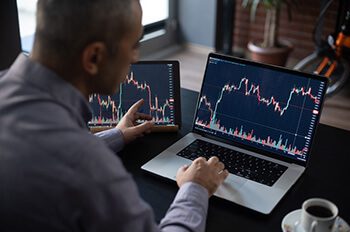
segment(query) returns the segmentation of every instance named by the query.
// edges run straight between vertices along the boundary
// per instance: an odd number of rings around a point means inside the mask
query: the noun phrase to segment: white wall
[[[180,32],[182,33],[182,38],[185,43],[191,43],[205,46],[210,47],[215,47],[215,34],[216,12],[216,0],[178,0],[178,11]]]

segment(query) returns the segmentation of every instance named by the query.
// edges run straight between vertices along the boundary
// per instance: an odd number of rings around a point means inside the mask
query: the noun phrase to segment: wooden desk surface
[[[325,198],[332,201],[338,206],[340,216],[350,224],[350,191],[348,187],[350,183],[350,132],[321,124],[318,128],[313,148],[309,167],[304,174],[285,196],[272,212],[271,214],[266,216],[226,201],[213,197],[210,199],[207,223],[207,231],[228,231],[232,232],[241,231],[257,231],[262,232],[281,231],[281,222],[284,216],[290,212],[301,207],[302,202],[308,198],[317,197]],[[126,167],[132,174],[139,187],[140,194],[153,208],[158,221],[164,216],[174,197],[178,189],[175,182],[154,176],[141,170],[141,166],[190,131],[191,127],[198,93],[184,89],[182,89],[182,115],[183,125],[181,130],[177,133],[156,133],[145,137],[129,145],[122,151],[120,155]]]

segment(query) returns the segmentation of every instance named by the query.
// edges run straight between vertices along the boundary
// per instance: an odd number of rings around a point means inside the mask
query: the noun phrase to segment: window
[[[141,46],[142,53],[153,51],[163,47],[171,41],[170,38],[175,33],[170,33],[170,37],[168,35],[172,30],[177,28],[169,26],[175,24],[173,22],[175,5],[175,0],[140,0],[143,10],[142,24],[144,25],[144,29],[145,35],[142,41]],[[26,52],[30,52],[32,48],[35,29],[35,16],[37,0],[17,0],[17,4],[19,21],[21,40],[22,46],[22,50]]]
[[[35,24],[36,26],[35,18],[36,6],[37,0],[17,0],[18,16],[19,20],[19,24],[20,34],[21,38],[22,50],[26,52],[30,52],[33,45],[34,34],[35,30]]]
[[[142,23],[145,26],[153,24],[157,22],[166,20],[169,16],[169,1],[167,0],[140,0],[141,5],[143,10],[143,14]]]
[[[176,44],[178,39],[177,14],[178,0],[140,0],[141,4],[143,8],[143,22],[145,35],[141,42],[140,53],[142,58],[150,57],[152,59],[163,56],[167,53],[172,51],[173,46],[171,46]],[[155,55],[156,52],[160,52],[159,53]]]

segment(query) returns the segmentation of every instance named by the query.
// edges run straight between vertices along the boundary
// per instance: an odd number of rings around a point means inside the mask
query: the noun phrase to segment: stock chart
[[[310,142],[320,110],[320,101],[325,86],[323,82],[280,71],[267,69],[256,66],[248,65],[211,58],[209,61],[198,104],[197,114],[195,120],[195,128],[229,139],[261,149],[278,154],[305,161],[310,147]]]
[[[140,99],[144,99],[144,103],[140,111],[140,112],[151,115],[154,122],[159,125],[166,124],[170,124],[174,123],[174,107],[173,64],[159,63],[139,63],[131,65],[130,71],[124,82],[120,84],[119,92],[113,95],[104,95],[94,94],[89,96],[89,101],[93,111],[93,116],[89,124],[90,127],[101,126],[113,126],[117,124],[130,107]]]

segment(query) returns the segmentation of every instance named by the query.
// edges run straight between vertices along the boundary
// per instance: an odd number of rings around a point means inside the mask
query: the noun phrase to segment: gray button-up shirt
[[[115,152],[120,150],[123,145],[122,133],[116,129],[94,135],[89,132],[86,125],[91,116],[89,105],[79,91],[52,71],[22,55],[20,55],[10,69],[3,73],[0,79],[0,231],[98,231],[102,232],[113,231],[135,232],[140,231],[204,231],[208,202],[208,191],[196,183],[187,183],[182,186],[160,225],[155,224],[152,209],[140,197],[136,186],[131,176],[125,169]]]

